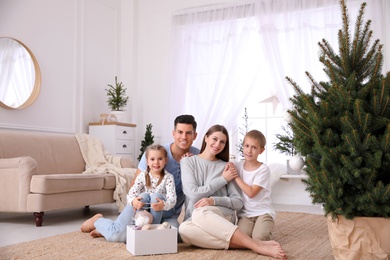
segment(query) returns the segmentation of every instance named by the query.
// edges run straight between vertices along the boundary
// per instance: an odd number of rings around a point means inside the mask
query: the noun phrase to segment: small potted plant
[[[126,88],[124,88],[124,86],[122,82],[118,82],[117,80],[117,76],[115,76],[115,86],[108,84],[109,88],[105,89],[107,92],[108,99],[107,102],[108,106],[111,110],[111,114],[115,116],[117,121],[122,121],[123,115],[129,98],[126,94]]]
[[[279,141],[276,143],[274,143],[274,150],[276,150],[283,154],[284,154],[290,157],[287,160],[287,172],[291,174],[301,174],[301,171],[304,165],[304,162],[302,157],[298,155],[297,151],[293,143],[293,133],[289,125],[287,126],[289,127],[281,127],[285,134],[276,134],[276,137]]]

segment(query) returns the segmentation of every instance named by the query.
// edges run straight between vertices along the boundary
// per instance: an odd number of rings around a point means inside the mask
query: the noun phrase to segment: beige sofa
[[[114,202],[113,193],[116,186],[115,176],[111,174],[82,174],[86,169],[86,164],[83,158],[76,135],[27,133],[14,131],[0,131],[0,212],[34,212],[36,226],[42,226],[43,216],[45,211],[84,207],[92,205]],[[121,167],[134,167],[133,161],[129,158],[120,158]]]

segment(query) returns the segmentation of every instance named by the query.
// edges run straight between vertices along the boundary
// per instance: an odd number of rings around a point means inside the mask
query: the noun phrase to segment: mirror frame
[[[14,38],[10,37],[0,37],[0,39],[5,38],[13,40],[20,44],[23,48],[24,47],[29,54],[32,60],[34,66],[35,76],[35,80],[33,89],[29,97],[24,103],[17,107],[11,107],[5,104],[0,100],[0,106],[7,109],[15,110],[27,108],[33,104],[37,98],[40,92],[41,88],[41,74],[39,65],[36,58],[30,49],[24,44],[20,41]]]

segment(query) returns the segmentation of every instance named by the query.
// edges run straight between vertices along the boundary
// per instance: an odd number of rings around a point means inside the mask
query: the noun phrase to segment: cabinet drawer
[[[118,140],[116,143],[116,153],[119,154],[117,153],[124,154],[122,153],[133,154],[134,152],[134,141],[124,141]]]
[[[133,140],[134,135],[133,130],[134,132],[134,128],[122,126],[118,126],[116,129],[116,138],[119,140]]]

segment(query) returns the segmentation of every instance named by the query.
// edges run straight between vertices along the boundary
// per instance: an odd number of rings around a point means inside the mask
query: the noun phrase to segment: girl
[[[202,144],[201,153],[195,156],[183,158],[181,160],[183,190],[186,197],[186,212],[184,221],[179,227],[179,233],[182,239],[185,243],[199,247],[217,249],[240,248],[245,248],[252,249],[256,253],[277,258],[287,258],[284,251],[278,242],[274,241],[262,241],[250,238],[249,236],[237,228],[235,212],[239,210],[243,207],[243,203],[235,183],[231,181],[238,176],[238,175],[232,163],[227,163],[229,159],[229,142],[228,133],[225,127],[221,125],[214,125],[206,133]]]
[[[137,177],[135,183],[130,190],[127,196],[128,202],[131,206],[127,206],[121,213],[115,221],[104,218],[102,214],[97,214],[83,223],[81,229],[82,232],[90,232],[91,237],[105,237],[107,241],[114,242],[126,242],[126,232],[121,231],[126,230],[126,226],[132,224],[133,217],[136,210],[140,210],[146,206],[150,208],[150,212],[153,216],[153,223],[160,224],[163,210],[168,210],[174,207],[176,203],[176,194],[174,178],[171,174],[164,170],[167,160],[167,152],[162,145],[149,145],[145,152],[148,167],[146,171],[140,173]]]
[[[163,210],[167,211],[173,208],[176,203],[176,196],[174,176],[163,169],[167,162],[167,151],[160,145],[151,145],[146,148],[147,170],[139,173],[127,196],[127,201],[134,209],[139,210],[146,209],[152,214],[153,218],[152,224],[160,224],[162,218]]]

